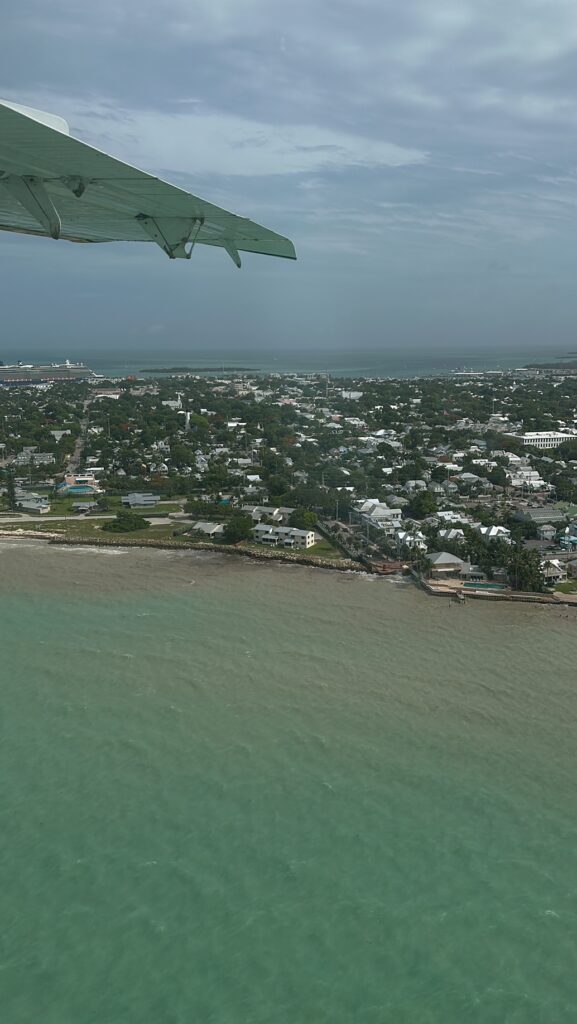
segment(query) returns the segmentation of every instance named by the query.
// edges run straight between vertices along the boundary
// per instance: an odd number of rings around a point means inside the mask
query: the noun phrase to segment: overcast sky
[[[1,96],[64,115],[76,136],[293,238],[299,257],[298,263],[247,255],[239,272],[224,252],[199,246],[190,262],[169,260],[153,245],[80,246],[0,234],[3,293],[1,349],[31,349],[73,356],[96,348],[236,349],[419,349],[472,351],[482,346],[558,353],[577,346],[577,7],[574,0],[249,0],[52,0],[23,0],[2,15]]]

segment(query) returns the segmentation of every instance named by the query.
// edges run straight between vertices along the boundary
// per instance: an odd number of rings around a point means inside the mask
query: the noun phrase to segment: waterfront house
[[[385,531],[389,535],[393,535],[395,527],[399,526],[401,522],[402,516],[401,508],[391,508],[377,499],[366,499],[355,506],[356,510],[360,515],[362,519],[370,525]]]
[[[278,546],[288,548],[307,548],[312,547],[315,543],[315,532],[311,530],[302,530],[294,528],[260,523],[255,526],[252,530],[253,537],[256,542],[271,546]]]
[[[487,574],[477,565],[465,562],[459,573],[461,579],[470,582],[483,582],[487,580]]]
[[[18,498],[18,508],[23,512],[43,515],[50,512],[51,507],[47,497],[34,494],[28,494]]]
[[[196,521],[191,528],[191,532],[198,532],[212,538],[221,536],[224,532],[224,525],[220,523],[216,523],[203,521]]]
[[[551,587],[567,580],[567,570],[564,564],[558,559],[543,559],[540,564],[540,568],[546,584]]]
[[[467,564],[464,560],[448,552],[431,552],[427,557],[431,567],[431,576],[438,578],[458,576]]]
[[[397,529],[394,536],[398,546],[403,546],[413,551],[419,551],[423,553],[427,551],[427,544],[423,533],[417,530],[411,531],[401,530]]]

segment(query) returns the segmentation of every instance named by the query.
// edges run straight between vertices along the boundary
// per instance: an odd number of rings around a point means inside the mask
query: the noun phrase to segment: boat
[[[0,385],[7,386],[30,385],[58,381],[83,381],[97,378],[96,374],[83,363],[73,363],[67,360],[63,363],[37,364],[19,362],[15,364],[5,364],[0,361]]]

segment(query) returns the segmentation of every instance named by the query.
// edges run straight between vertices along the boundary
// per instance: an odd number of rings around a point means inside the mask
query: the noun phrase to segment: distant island
[[[251,367],[227,366],[205,367],[175,366],[163,368],[144,368],[138,372],[147,374],[168,373],[179,373],[222,372],[260,372],[257,368]]]
[[[563,371],[564,370],[573,370],[577,369],[577,359],[574,359],[566,362],[556,361],[540,363],[530,363],[525,367],[528,369],[538,369],[542,370],[551,369]]]

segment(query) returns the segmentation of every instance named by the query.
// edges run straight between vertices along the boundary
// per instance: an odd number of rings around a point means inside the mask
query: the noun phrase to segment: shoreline
[[[500,601],[506,601],[517,604],[522,603],[539,604],[558,607],[575,607],[575,602],[566,599],[568,595],[549,594],[534,592],[526,592],[509,590],[505,592],[494,591],[468,590],[464,593],[460,590],[435,586],[431,582],[420,577],[414,570],[409,574],[415,583],[421,589],[430,597],[446,598],[464,603],[470,598],[477,600]]]
[[[185,551],[202,551],[214,554],[235,555],[263,563],[272,562],[297,565],[314,568],[373,575],[378,578],[389,578],[383,574],[371,571],[370,567],[349,559],[335,560],[289,552],[266,550],[261,551],[228,545],[217,546],[208,542],[197,541],[186,543],[177,541],[140,538],[136,541],[126,537],[105,539],[101,537],[93,538],[70,538],[38,531],[5,531],[0,528],[0,539],[23,540],[40,540],[48,545],[66,547],[96,547],[118,549]],[[467,592],[465,599],[506,602],[517,604],[538,604],[556,607],[576,608],[577,602],[567,600],[567,595],[514,592],[503,593],[471,590]],[[449,589],[437,589],[412,571],[404,575],[429,597],[439,597],[455,601],[456,591]]]
[[[278,562],[346,572],[354,571],[364,573],[368,571],[367,567],[350,559],[324,559],[318,556],[311,556],[289,552],[265,550],[261,551],[229,545],[215,545],[208,542],[196,541],[185,543],[177,541],[140,538],[134,541],[127,537],[105,539],[101,537],[89,538],[83,537],[75,538],[46,533],[39,531],[5,531],[0,529],[0,539],[33,540],[41,540],[50,545],[76,547],[80,546],[110,548],[152,549],[174,551],[200,550],[215,554],[235,555],[263,562]]]

